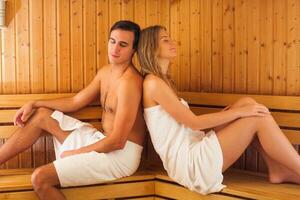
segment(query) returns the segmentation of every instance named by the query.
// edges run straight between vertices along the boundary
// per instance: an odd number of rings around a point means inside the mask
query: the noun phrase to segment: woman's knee
[[[257,104],[257,103],[253,98],[249,97],[243,97],[241,98],[236,102],[242,106],[243,106],[251,104]]]

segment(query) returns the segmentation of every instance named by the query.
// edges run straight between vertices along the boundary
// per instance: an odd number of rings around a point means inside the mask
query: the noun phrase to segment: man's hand
[[[63,158],[74,155],[82,153],[78,150],[80,149],[74,149],[76,150],[71,150],[65,151],[62,153],[61,153],[60,157]]]
[[[29,102],[27,103],[20,108],[16,113],[13,120],[14,121],[14,125],[16,125],[22,128],[23,126],[24,128],[25,123],[30,117],[33,113],[33,106],[34,102]]]

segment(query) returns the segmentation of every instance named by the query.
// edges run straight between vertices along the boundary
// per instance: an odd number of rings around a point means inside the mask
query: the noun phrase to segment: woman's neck
[[[161,68],[163,74],[166,75],[167,73],[170,61],[168,59],[164,59],[158,58],[158,63]]]

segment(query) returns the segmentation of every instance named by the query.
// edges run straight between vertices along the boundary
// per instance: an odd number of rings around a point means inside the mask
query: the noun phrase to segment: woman
[[[300,157],[282,132],[265,106],[259,104],[250,98],[244,98],[239,100],[229,107],[220,112],[197,116],[190,111],[186,102],[178,97],[172,83],[167,74],[170,60],[176,56],[176,47],[174,42],[170,38],[165,28],[160,26],[152,26],[143,30],[141,34],[138,50],[138,56],[141,66],[142,73],[145,77],[143,85],[143,91],[144,115],[151,137],[154,147],[162,160],[165,168],[169,176],[179,183],[194,191],[204,194],[220,191],[225,185],[222,185],[223,177],[222,173],[236,161],[244,151],[254,138],[256,141],[256,145],[260,150],[267,164],[269,172],[269,179],[271,183],[292,182],[300,184]],[[199,130],[210,130],[205,132]]]

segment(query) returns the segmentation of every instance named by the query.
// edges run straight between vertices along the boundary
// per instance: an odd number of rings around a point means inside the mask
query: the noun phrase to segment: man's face
[[[109,60],[111,64],[122,64],[131,61],[133,55],[135,51],[133,48],[134,37],[134,33],[132,32],[119,29],[116,29],[111,32],[108,44],[108,54]]]

